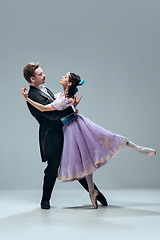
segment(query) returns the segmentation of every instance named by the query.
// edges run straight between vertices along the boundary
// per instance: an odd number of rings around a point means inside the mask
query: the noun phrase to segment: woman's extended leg
[[[97,195],[99,194],[97,190],[94,189],[93,176],[93,174],[89,174],[91,175],[86,176],[86,178],[89,190],[89,196],[93,205],[95,209],[98,208],[97,199]]]
[[[129,140],[126,144],[126,146],[130,147],[143,154],[152,156],[156,154],[156,151],[153,149],[140,146],[139,146],[135,144],[130,141]]]

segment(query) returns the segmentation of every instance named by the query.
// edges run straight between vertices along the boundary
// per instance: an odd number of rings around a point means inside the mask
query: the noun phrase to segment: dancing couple
[[[104,206],[108,206],[107,201],[104,196],[93,182],[93,173],[97,169],[104,165],[125,146],[130,147],[143,154],[151,156],[157,154],[154,149],[139,146],[131,142],[127,138],[109,131],[103,128],[78,113],[76,108],[82,96],[79,98],[77,94],[78,86],[83,85],[84,80],[74,73],[68,73],[62,77],[60,83],[63,87],[63,91],[55,95],[47,88],[41,85],[45,83],[45,76],[38,63],[29,63],[24,67],[23,72],[24,77],[28,82],[30,86],[29,93],[25,87],[22,87],[22,93],[27,102],[28,107],[31,113],[36,119],[40,125],[39,138],[42,161],[47,162],[47,166],[44,172],[43,193],[41,203],[41,209],[50,209],[50,200],[52,191],[57,177],[64,182],[78,180],[83,187],[89,192],[89,196],[95,209],[98,208],[97,200]]]

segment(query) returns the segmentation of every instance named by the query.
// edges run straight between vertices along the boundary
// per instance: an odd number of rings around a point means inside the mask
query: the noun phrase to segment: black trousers
[[[44,174],[43,190],[42,201],[48,200],[49,201],[51,197],[51,195],[57,176],[58,169],[60,164],[61,156],[63,145],[63,136],[62,127],[59,125],[58,124],[55,128],[55,129],[49,131],[46,141],[45,147],[45,151],[47,158],[47,166],[44,172],[45,176]]]

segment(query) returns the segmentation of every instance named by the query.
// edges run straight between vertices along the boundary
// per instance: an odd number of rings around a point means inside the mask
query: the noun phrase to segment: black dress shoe
[[[50,209],[50,204],[48,200],[41,202],[41,209],[47,209],[45,210]]]
[[[106,199],[102,193],[100,191],[99,194],[97,196],[97,201],[99,201],[102,205],[103,206],[108,206],[107,200]]]

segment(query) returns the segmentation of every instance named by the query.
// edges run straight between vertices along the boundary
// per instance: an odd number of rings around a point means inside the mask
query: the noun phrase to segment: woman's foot
[[[137,146],[137,144],[134,148],[135,150],[143,154],[147,155],[152,156],[156,154],[156,151],[153,149],[140,146]]]
[[[99,193],[97,190],[93,189],[89,189],[89,196],[94,207],[96,210],[98,207],[97,200],[97,196]]]

